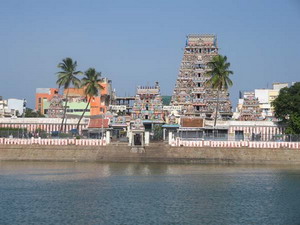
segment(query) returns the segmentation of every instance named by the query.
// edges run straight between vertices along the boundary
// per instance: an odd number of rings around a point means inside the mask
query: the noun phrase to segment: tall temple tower
[[[200,116],[204,118],[211,118],[215,116],[215,108],[217,100],[217,92],[211,88],[206,86],[205,82],[210,78],[204,74],[209,70],[207,63],[211,61],[212,57],[218,55],[217,39],[215,35],[207,34],[201,35],[198,34],[194,35],[188,35],[180,68],[179,73],[174,90],[171,102],[172,105],[177,106],[183,106],[183,114],[187,116]],[[224,90],[220,92],[219,105],[219,112],[218,117],[229,118],[232,116],[231,108],[231,104],[228,91]]]

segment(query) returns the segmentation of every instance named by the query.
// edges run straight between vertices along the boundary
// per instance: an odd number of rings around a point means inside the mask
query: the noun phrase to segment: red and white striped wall
[[[262,141],[258,142],[242,141],[208,141],[198,140],[200,141],[181,140],[180,138],[176,138],[176,139],[171,141],[171,146],[178,147],[182,146],[189,147],[204,147],[225,148],[270,148],[275,149],[279,148],[298,149],[300,150],[300,142],[272,142]]]
[[[34,132],[36,129],[40,129],[44,130],[48,133],[50,133],[54,131],[59,131],[60,129],[61,124],[39,124],[37,123],[33,124],[29,124],[11,123],[0,123],[0,128],[22,128],[26,129],[30,132]],[[77,124],[67,124],[66,126],[66,130],[68,131],[72,129],[76,129],[77,128]],[[82,130],[82,129],[86,128],[86,125],[80,124],[79,129],[80,133]]]
[[[268,141],[272,136],[276,135],[280,135],[284,134],[284,129],[283,127],[273,126],[230,126],[229,129],[229,134],[234,134],[236,130],[237,131],[243,131],[245,135],[246,134],[261,134],[262,141]]]
[[[65,145],[70,145],[89,146],[104,146],[107,144],[105,139],[46,139],[36,138],[26,139],[8,138],[0,138],[0,144],[5,145],[54,145],[62,146]]]

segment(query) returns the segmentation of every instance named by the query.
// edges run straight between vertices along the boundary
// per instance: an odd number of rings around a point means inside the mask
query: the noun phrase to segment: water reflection
[[[0,191],[1,195],[0,208],[0,224],[7,224],[285,224],[299,224],[300,218],[299,210],[300,206],[300,166],[266,166],[244,165],[199,165],[140,163],[83,163],[61,162],[0,162]]]
[[[162,175],[196,175],[200,173],[204,176],[218,176],[222,174],[227,177],[230,176],[236,176],[236,174],[243,174],[243,176],[256,176],[259,174],[265,174],[265,176],[277,176],[277,173],[293,172],[297,173],[300,169],[300,165],[233,165],[211,164],[206,164],[202,165],[196,164],[175,164],[153,163],[145,164],[147,163],[101,163],[67,162],[0,162],[0,170],[2,175],[17,175],[21,176],[24,174],[32,179],[36,178],[41,179],[85,179],[105,177],[120,175],[125,176],[139,176]]]

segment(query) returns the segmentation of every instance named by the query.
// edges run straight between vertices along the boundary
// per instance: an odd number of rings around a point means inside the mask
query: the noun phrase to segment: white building
[[[258,99],[260,108],[262,109],[262,117],[264,118],[268,117],[272,117],[273,113],[271,111],[271,104],[269,100],[269,91],[272,89],[255,89],[255,97]]]
[[[16,99],[12,98],[7,100],[2,99],[1,95],[0,98],[0,117],[5,117],[20,116],[23,114],[24,110],[24,100],[22,99]]]
[[[3,99],[2,100],[2,96],[0,96],[0,118],[3,117],[10,117],[11,115],[11,111],[8,107],[8,101]]]
[[[25,100],[23,99],[16,99],[12,98],[7,100],[8,104],[8,108],[14,116],[19,116],[23,115],[24,109],[24,104]]]
[[[289,83],[273,83],[273,90],[279,90],[285,87],[289,87]]]

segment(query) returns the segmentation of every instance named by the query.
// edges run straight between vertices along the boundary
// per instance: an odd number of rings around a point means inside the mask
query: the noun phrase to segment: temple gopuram
[[[56,95],[54,95],[52,99],[50,101],[49,105],[49,109],[47,110],[47,114],[49,118],[62,118],[63,116],[63,112],[64,110],[62,96]]]
[[[131,115],[133,120],[140,119],[143,123],[146,129],[148,128],[152,130],[153,125],[155,124],[159,124],[164,123],[164,116],[162,98],[160,94],[160,88],[158,82],[156,82],[155,86],[138,86],[137,89],[134,104],[132,110],[132,115]]]
[[[207,34],[203,35],[188,35],[179,73],[174,90],[171,102],[173,106],[183,106],[183,114],[186,116],[199,116],[203,118],[213,118],[215,116],[215,111],[217,99],[217,91],[205,85],[205,83],[209,78],[206,73],[209,69],[207,65],[212,59],[212,57],[218,55],[217,37],[214,35]],[[220,92],[219,105],[219,113],[217,116],[221,119],[228,119],[232,117],[231,104],[229,98],[229,94],[227,90],[223,90]]]
[[[238,107],[240,107],[239,112],[240,110],[240,115],[238,119],[244,121],[253,121],[262,120],[262,111],[259,105],[259,103],[258,98],[255,97],[255,93],[253,92],[244,92],[244,97],[242,100],[242,104]]]

